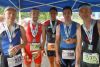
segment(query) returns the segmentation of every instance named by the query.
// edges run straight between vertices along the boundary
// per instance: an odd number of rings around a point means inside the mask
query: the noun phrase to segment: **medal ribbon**
[[[55,33],[56,29],[57,21],[55,21],[54,27],[51,20],[50,21],[50,25],[52,29],[53,35]]]
[[[72,24],[68,26],[66,25],[64,25],[64,30],[66,37],[67,38],[71,37],[70,36]]]
[[[10,43],[12,42],[13,35],[15,30],[15,27],[13,25],[11,28],[11,33],[10,30],[8,28],[6,23],[4,21],[3,25],[5,29]]]
[[[95,24],[94,20],[92,23],[91,21],[90,29],[88,31],[84,23],[83,26],[82,24],[84,31],[85,29],[85,32],[87,36],[90,43],[90,45],[92,41],[93,29],[93,28]]]
[[[38,25],[37,23],[35,29],[33,29],[32,23],[30,23],[30,27],[33,38],[34,37],[37,35],[38,31]]]

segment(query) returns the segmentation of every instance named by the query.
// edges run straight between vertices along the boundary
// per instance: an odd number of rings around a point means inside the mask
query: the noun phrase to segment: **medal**
[[[55,38],[55,34],[52,34],[52,38]]]
[[[51,25],[53,35],[52,36],[54,39],[55,35],[56,34],[54,34],[56,30],[57,21],[55,21],[54,27],[51,20],[50,21],[50,27]]]
[[[33,29],[32,23],[30,23],[30,27],[31,31],[33,37],[35,38],[38,32],[38,25],[37,23],[35,29]],[[33,39],[33,42],[36,42],[36,39]]]
[[[70,26],[64,25],[64,30],[66,38],[67,39],[71,38],[70,37],[71,29],[72,23]],[[65,39],[64,38],[64,40],[65,40]]]
[[[31,30],[33,37],[37,37],[36,36],[38,32],[38,23],[35,28],[36,29],[32,29],[32,25],[31,28]]]
[[[91,50],[93,49],[93,45],[89,44],[88,45],[88,49]]]

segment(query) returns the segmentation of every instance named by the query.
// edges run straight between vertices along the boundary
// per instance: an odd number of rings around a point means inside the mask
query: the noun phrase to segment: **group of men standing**
[[[50,67],[54,67],[54,65],[57,67],[99,67],[100,57],[99,58],[100,54],[99,53],[100,51],[98,47],[99,44],[98,43],[100,35],[100,22],[99,20],[95,20],[91,18],[92,11],[90,5],[86,3],[84,3],[79,6],[79,15],[82,19],[84,23],[81,25],[71,20],[72,12],[72,10],[70,6],[65,6],[62,11],[64,19],[64,22],[61,21],[56,18],[56,17],[58,13],[57,9],[54,7],[50,8],[49,12],[50,14],[50,20],[48,20],[43,24],[39,23],[38,18],[39,20],[39,14],[40,12],[38,8],[33,8],[30,13],[31,19],[28,23],[25,31],[24,28],[16,23],[16,20],[15,22],[17,12],[15,8],[11,7],[7,7],[4,11],[4,20],[1,25],[0,34],[0,45],[2,57],[1,62],[2,62],[1,67],[22,67],[22,57],[25,67],[31,67],[31,63],[33,62],[35,63],[35,67],[41,67],[42,58],[44,51],[44,46],[46,42],[47,48],[47,55],[50,63]]]

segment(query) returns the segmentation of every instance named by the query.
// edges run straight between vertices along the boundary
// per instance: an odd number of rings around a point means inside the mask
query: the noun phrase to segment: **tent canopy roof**
[[[73,10],[74,11],[78,11],[78,7],[80,3],[87,3],[91,4],[93,12],[94,11],[95,12],[99,12],[100,10],[100,0],[0,0],[0,6],[6,7],[9,6],[15,7],[18,9],[16,10],[25,11],[26,12],[31,10],[31,9],[35,7],[36,9],[36,7],[40,9],[40,11],[44,12],[48,12],[51,6],[52,7],[55,7],[59,10],[57,11],[62,11],[63,7],[66,6],[71,6]]]

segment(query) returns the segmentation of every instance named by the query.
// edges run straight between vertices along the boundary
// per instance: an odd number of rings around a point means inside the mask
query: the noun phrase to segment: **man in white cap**
[[[21,26],[17,24],[16,23],[15,21],[17,12],[15,8],[11,7],[7,7],[6,9],[5,7],[4,14],[4,21],[1,26],[1,29],[0,30],[3,30],[1,31],[0,32],[0,49],[1,47],[2,59],[1,57],[2,66],[0,67],[22,67],[22,63],[21,48],[23,48],[24,47],[27,41],[25,34],[24,28]],[[21,43],[21,38],[23,41],[22,45]]]

